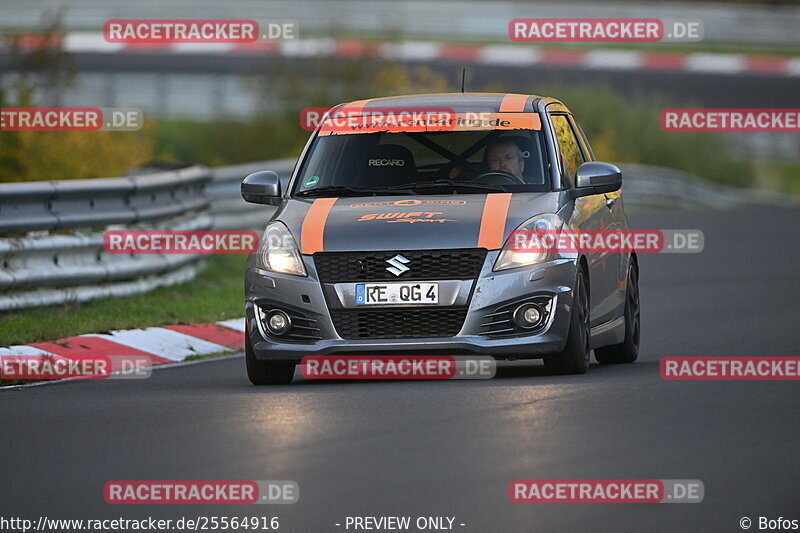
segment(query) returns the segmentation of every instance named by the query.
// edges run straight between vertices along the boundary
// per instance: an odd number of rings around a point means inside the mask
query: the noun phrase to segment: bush
[[[72,179],[81,178],[115,177],[152,159],[154,140],[153,124],[135,132],[36,132],[30,131],[2,133],[4,147],[0,165],[0,182]]]
[[[276,58],[270,63],[268,71],[253,88],[265,103],[257,118],[246,121],[231,120],[210,122],[176,121],[148,124],[141,132],[4,132],[0,137],[0,181],[83,178],[120,175],[155,158],[168,163],[175,160],[216,166],[299,155],[310,134],[299,125],[299,113],[305,107],[325,107],[352,100],[413,93],[444,92],[460,84],[460,79],[448,79],[438,72],[423,66],[409,66],[370,58],[333,61],[321,59],[301,71],[287,59]],[[658,95],[622,96],[605,86],[538,85],[523,76],[513,83],[526,89],[490,82],[471,90],[497,92],[535,92],[558,97],[573,111],[589,137],[598,159],[614,162],[644,163],[680,169],[717,182],[745,187],[755,184],[752,163],[733,159],[730,144],[723,133],[664,133],[659,126],[660,109],[671,106]]]
[[[154,130],[152,124],[147,124],[142,130],[134,132],[88,132],[6,131],[0,132],[0,182],[30,181],[106,177],[115,177],[152,159],[154,147]],[[71,55],[62,49],[63,36],[60,27],[61,12],[51,20],[46,17],[42,24],[43,30],[37,37],[38,46],[31,50],[22,45],[23,36],[11,36],[7,62],[15,66],[16,74],[7,84],[0,71],[0,106],[17,107],[58,106],[58,100],[53,98],[59,88],[69,85],[75,72]]]
[[[298,71],[292,62],[278,58],[270,63],[267,76],[263,76],[252,88],[265,104],[257,117],[247,121],[216,121],[209,123],[190,121],[163,122],[158,126],[156,136],[156,155],[159,159],[195,162],[215,166],[278,158],[298,156],[311,134],[300,127],[300,111],[307,107],[328,107],[345,102],[364,98],[425,92],[443,92],[448,86],[447,80],[428,67],[406,67],[397,63],[369,59],[336,61],[319,60],[303,71]]]
[[[241,163],[298,155],[310,133],[299,128],[299,120],[296,115],[291,119],[284,115],[275,115],[248,121],[226,121],[208,122],[180,121],[162,122],[157,125],[155,137],[155,154],[158,160],[171,161],[177,160],[214,166]]]
[[[717,182],[743,187],[753,186],[754,176],[753,165],[748,161],[737,161],[732,158],[733,148],[724,133],[665,132],[660,129],[659,118],[661,109],[671,106],[658,97],[648,101],[643,98],[631,99],[620,96],[608,88],[596,87],[591,89],[553,88],[544,93],[559,98],[569,107],[587,134],[597,158],[611,162],[643,163],[680,169]]]

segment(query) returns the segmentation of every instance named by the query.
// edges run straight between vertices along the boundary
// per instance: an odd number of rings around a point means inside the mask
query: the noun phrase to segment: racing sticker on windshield
[[[387,201],[383,201],[351,204],[347,207],[352,208],[378,207],[393,206],[406,206],[429,205],[460,205],[462,206],[468,203],[464,200],[444,200],[438,199],[428,200],[406,199],[405,200]]]
[[[512,112],[473,112],[455,113],[444,111],[386,112],[370,111],[362,110],[361,114],[337,115],[328,117],[321,123],[318,134],[320,136],[385,132],[383,133],[414,132],[478,131],[497,130],[541,130],[541,122],[538,113]]]

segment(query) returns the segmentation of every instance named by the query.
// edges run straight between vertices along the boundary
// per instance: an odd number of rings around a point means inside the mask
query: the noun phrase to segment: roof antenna
[[[465,91],[465,81],[466,71],[466,67],[462,67],[462,80],[461,89],[462,95]]]

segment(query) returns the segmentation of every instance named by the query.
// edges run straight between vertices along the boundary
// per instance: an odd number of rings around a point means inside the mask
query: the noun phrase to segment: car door
[[[627,269],[630,253],[614,253],[607,256],[606,260],[611,264],[616,273],[614,283],[607,304],[610,311],[609,319],[623,316],[625,303],[625,294],[627,279]],[[605,202],[610,212],[610,223],[607,229],[612,230],[625,230],[629,229],[627,217],[625,213],[622,197],[622,189],[604,194]],[[588,160],[596,160],[585,133],[573,116],[569,116],[577,137],[583,148]],[[609,270],[609,275],[615,272]]]
[[[587,253],[589,271],[590,327],[612,320],[615,306],[612,297],[616,289],[618,265],[611,253]],[[575,177],[578,167],[586,161],[591,159],[591,155],[579,139],[576,129],[569,113],[552,111],[549,115],[556,137],[559,150],[563,184],[568,188],[575,188]],[[611,207],[607,206],[605,194],[583,196],[575,200],[575,206],[569,221],[570,227],[580,230],[606,230],[612,225]]]

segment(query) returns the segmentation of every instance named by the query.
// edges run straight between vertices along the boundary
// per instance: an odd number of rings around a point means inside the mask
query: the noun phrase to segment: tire
[[[587,293],[583,270],[579,270],[575,285],[572,310],[570,318],[570,328],[568,334],[567,342],[563,351],[543,361],[550,374],[561,375],[584,374],[588,369],[591,352],[589,345],[589,299]]]
[[[287,361],[261,361],[255,358],[249,338],[246,338],[245,345],[245,356],[248,378],[253,385],[266,385],[289,384],[293,378],[296,363]]]
[[[625,318],[625,340],[621,343],[600,348],[595,350],[595,359],[602,364],[618,364],[631,363],[637,360],[639,351],[640,339],[640,307],[638,283],[638,268],[635,263],[631,262],[628,273],[628,282],[626,290],[626,297],[624,314]]]

